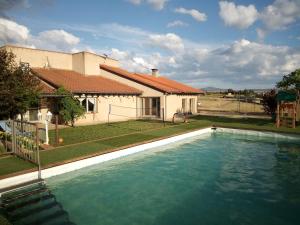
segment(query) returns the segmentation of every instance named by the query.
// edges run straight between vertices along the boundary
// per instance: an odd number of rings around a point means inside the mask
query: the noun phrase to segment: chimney
[[[158,71],[158,69],[154,69],[156,68],[150,70],[152,70],[152,76],[157,77],[159,76]]]

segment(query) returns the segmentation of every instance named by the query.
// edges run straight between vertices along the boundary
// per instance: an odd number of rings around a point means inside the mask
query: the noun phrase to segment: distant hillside
[[[201,90],[208,92],[227,92],[228,89],[225,89],[213,87],[204,87],[206,88],[201,88]],[[268,91],[272,89],[246,89],[248,90],[252,90],[256,93],[263,93]],[[240,89],[243,90],[245,89]],[[234,90],[237,91],[239,90]]]
[[[209,92],[223,92],[227,91],[227,89],[223,89],[214,87],[206,87],[204,88],[200,88],[204,91]]]

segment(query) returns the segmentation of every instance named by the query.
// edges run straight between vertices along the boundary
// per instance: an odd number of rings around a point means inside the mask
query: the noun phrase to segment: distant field
[[[255,113],[260,114],[264,113],[263,108],[261,104],[238,101],[237,99],[224,98],[220,97],[216,97],[216,95],[209,95],[207,96],[202,96],[198,98],[198,103],[200,103],[200,105],[198,105],[198,110],[218,111],[223,112],[229,112],[248,113]]]

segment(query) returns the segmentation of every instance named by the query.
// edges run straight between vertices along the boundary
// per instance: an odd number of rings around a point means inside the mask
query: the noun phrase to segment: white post
[[[46,136],[45,140],[45,144],[48,145],[49,145],[49,141],[48,128],[48,121],[46,120],[44,121],[45,125],[45,136]]]

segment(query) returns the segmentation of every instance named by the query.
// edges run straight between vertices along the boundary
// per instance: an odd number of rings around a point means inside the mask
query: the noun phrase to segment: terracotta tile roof
[[[52,94],[54,93],[56,89],[45,83],[46,82],[41,81],[40,86],[42,94]]]
[[[69,70],[55,69],[33,68],[33,70],[39,78],[48,84],[56,88],[62,86],[73,93],[82,93],[105,94],[128,94],[133,95],[140,94],[143,92],[136,89],[120,83],[109,79],[104,78],[100,76],[85,76],[73,71]]]
[[[155,77],[151,75],[142,74],[134,73],[129,72],[120,68],[108,66],[106,65],[100,65],[101,69],[103,69],[107,71],[115,74],[122,77],[136,82],[157,90],[165,93],[182,94],[198,94],[203,93],[203,91],[178,82],[173,80],[167,79],[169,78],[158,76],[160,77]]]

